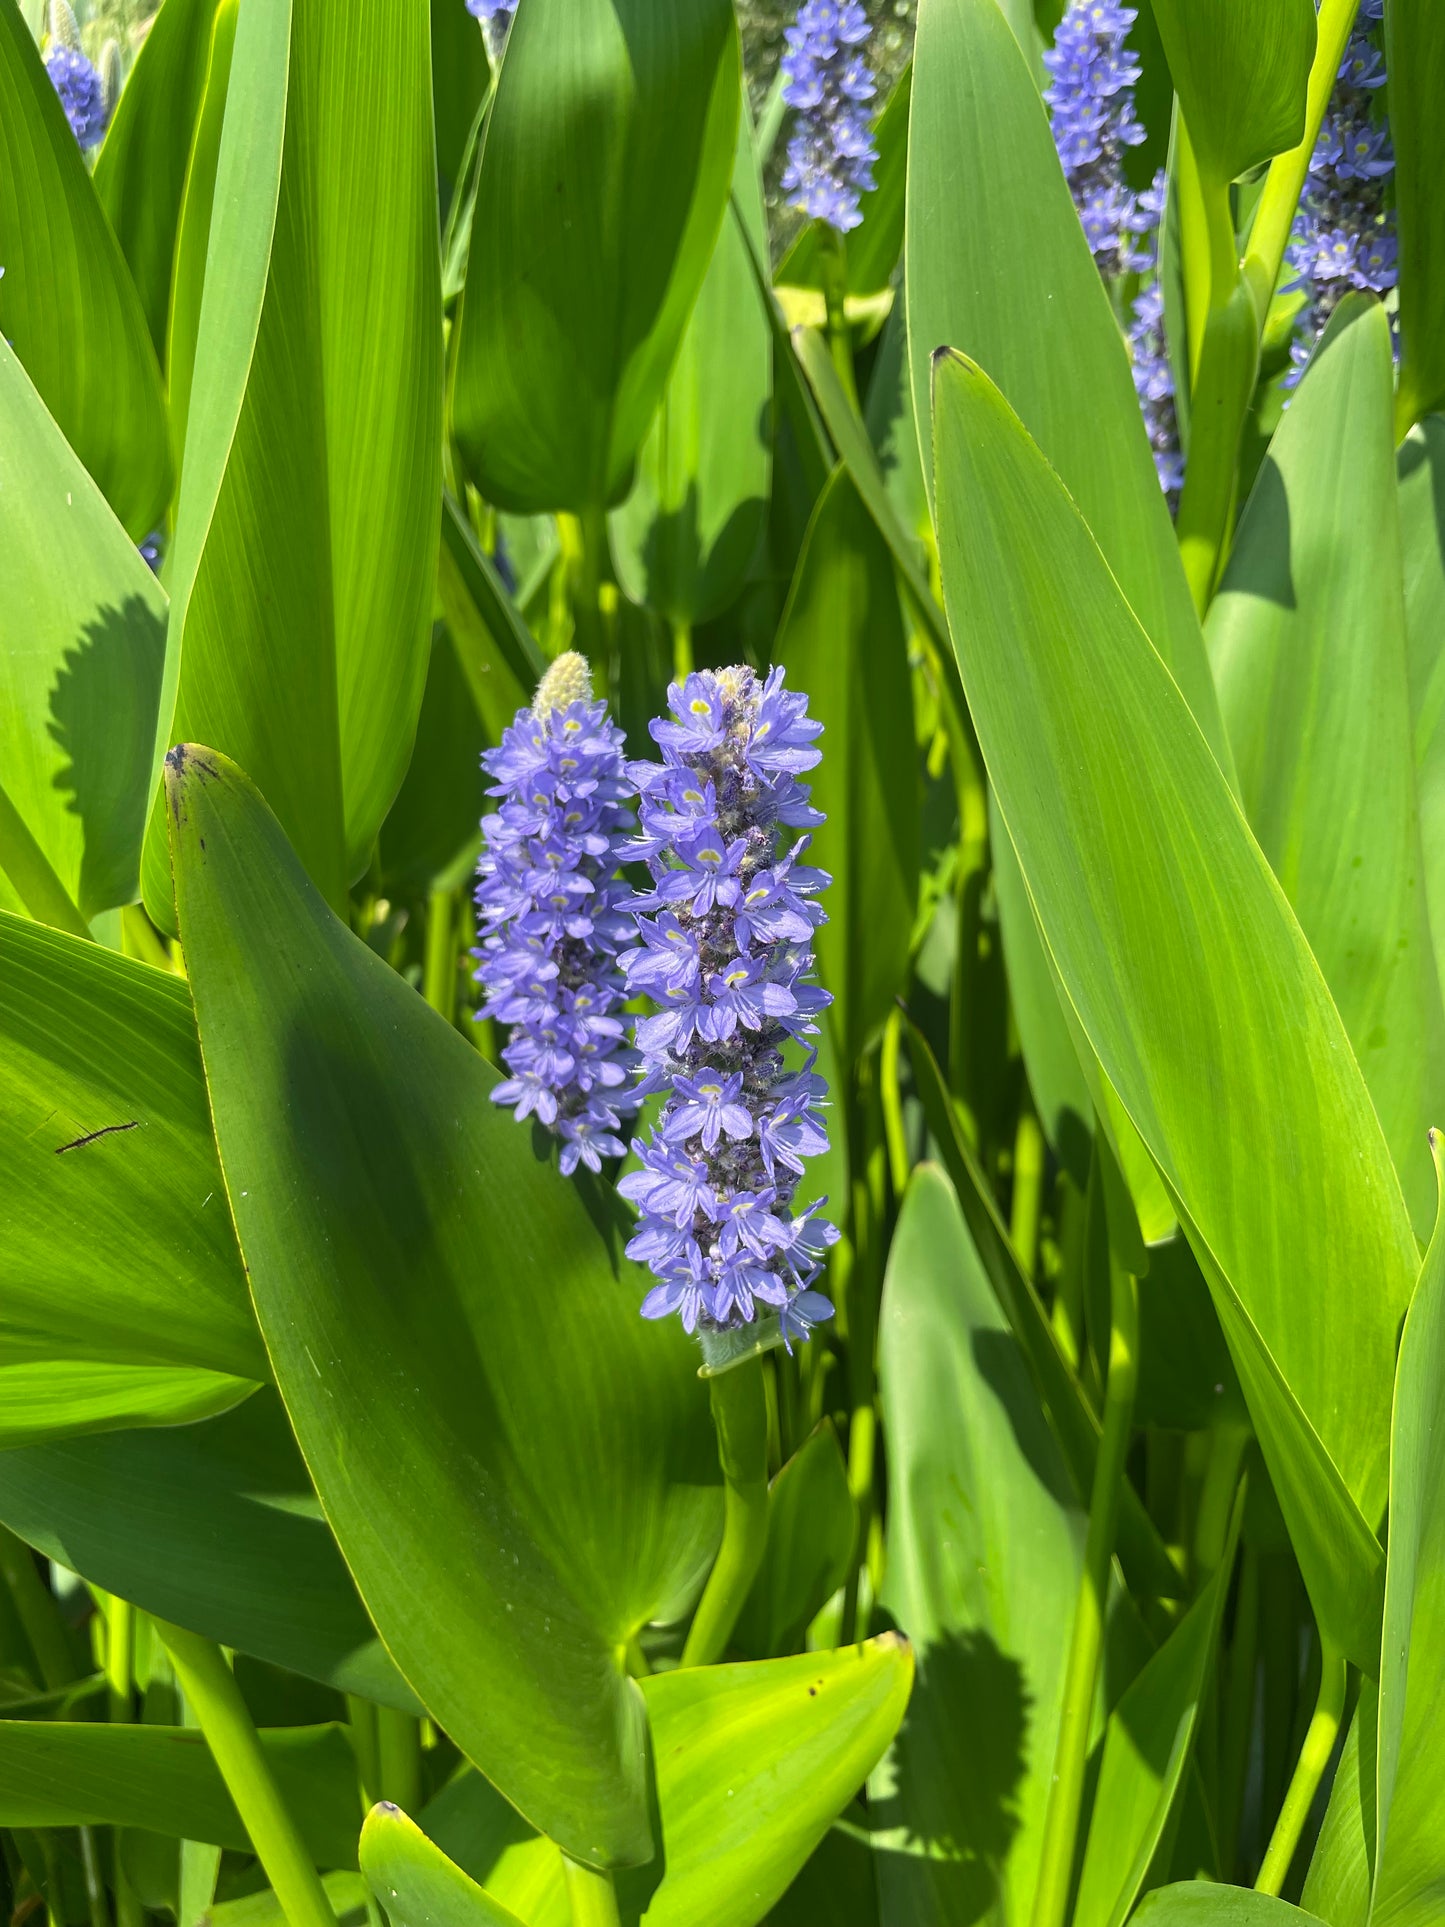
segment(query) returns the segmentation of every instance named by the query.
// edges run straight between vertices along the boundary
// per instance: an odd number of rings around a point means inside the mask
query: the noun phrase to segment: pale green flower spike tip
[[[51,42],[66,46],[74,51],[81,51],[81,42],[76,16],[68,0],[50,0],[49,17]]]
[[[567,651],[558,656],[549,667],[538,686],[533,704],[533,713],[540,722],[555,711],[564,710],[577,701],[591,701],[593,691],[590,668],[585,658],[579,652]]]

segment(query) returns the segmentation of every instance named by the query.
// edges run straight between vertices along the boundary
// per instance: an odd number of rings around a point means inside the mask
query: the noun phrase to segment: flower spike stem
[[[683,1666],[709,1665],[720,1659],[764,1555],[768,1529],[767,1420],[762,1356],[754,1355],[708,1380],[725,1484],[725,1520],[722,1544],[689,1632],[682,1657]]]
[[[187,1630],[157,1620],[157,1630],[171,1658],[179,1682],[279,1902],[289,1927],[336,1927],[335,1917],[317,1872],[275,1784],[255,1728],[232,1673],[218,1645]]]
[[[1098,1682],[1110,1573],[1138,1375],[1138,1281],[1111,1258],[1110,1343],[1102,1431],[1096,1463],[1082,1575],[1067,1666],[1032,1927],[1064,1927],[1072,1878],[1086,1768],[1090,1720]]]
[[[1287,1876],[1308,1815],[1339,1732],[1346,1696],[1348,1669],[1344,1659],[1327,1648],[1322,1652],[1320,1685],[1316,1707],[1255,1885],[1257,1892],[1278,1897]]]
[[[620,1913],[612,1874],[577,1862],[564,1854],[563,1859],[573,1927],[620,1927]]]

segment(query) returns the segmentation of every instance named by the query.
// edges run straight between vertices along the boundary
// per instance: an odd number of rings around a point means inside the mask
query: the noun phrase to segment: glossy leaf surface
[[[50,414],[130,535],[138,542],[157,525],[170,495],[171,459],[160,375],[143,308],[119,245],[104,215],[76,140],[15,0],[0,0],[0,259],[6,270],[0,285],[0,333],[14,348]]]
[[[0,338],[0,689],[0,762],[5,790],[57,879],[84,917],[135,899],[145,816],[156,774],[155,741],[166,659],[166,599],[136,548],[58,428],[11,348]]]
[[[739,51],[732,9],[726,0],[698,0],[682,9],[665,0],[544,0],[517,14],[489,118],[482,155],[456,361],[455,429],[473,477],[492,502],[520,512],[605,507],[621,499],[714,250],[728,195],[739,114]]]
[[[387,1803],[372,1807],[361,1831],[360,1858],[363,1874],[395,1927],[521,1927],[516,1916],[490,1897],[458,1867],[398,1808]]]
[[[583,1859],[647,1859],[642,1701],[619,1665],[622,1646],[647,1619],[677,1616],[701,1575],[717,1534],[716,1454],[704,1395],[681,1327],[641,1322],[642,1277],[620,1259],[621,1226],[600,1197],[564,1183],[488,1094],[493,1075],[473,1048],[326,909],[255,790],[234,766],[202,749],[174,754],[168,772],[180,914],[225,1177],[262,1329],[301,1449],[360,1591],[400,1667],[453,1737],[521,1808]],[[441,1532],[452,1550],[440,1565],[428,1553]]]
[[[254,1381],[188,1367],[135,1365],[73,1360],[45,1360],[0,1366],[0,1450],[61,1438],[151,1425],[185,1426],[231,1408],[256,1389]]]
[[[1406,629],[1392,417],[1394,359],[1384,307],[1360,297],[1342,306],[1273,439],[1241,522],[1221,588],[1208,613],[1207,638],[1247,817],[1297,915],[1343,1019],[1401,1178],[1417,1234],[1426,1237],[1433,1222],[1434,1182],[1425,1138],[1445,1084],[1445,1019],[1432,948],[1414,778],[1406,660]]]
[[[0,1519],[25,1540],[95,1585],[171,1622],[327,1685],[415,1713],[420,1705],[381,1647],[327,1526],[277,1396],[269,1388],[222,1416],[192,1427],[115,1433],[0,1454]]]
[[[1315,48],[1315,17],[1311,0],[1154,0],[1154,15],[1200,172],[1217,183],[1228,182],[1274,155],[1295,147],[1304,135],[1307,84]]]
[[[878,1837],[880,1916],[886,1927],[919,1927],[942,1920],[1002,1922],[1027,1918],[1033,1895],[1083,1544],[1084,1520],[1021,1354],[997,1305],[947,1178],[925,1165],[913,1177],[891,1249],[880,1323],[880,1390],[889,1425],[888,1557],[883,1602],[918,1648],[918,1681],[900,1737],[870,1786],[870,1810]]]
[[[1067,493],[998,392],[970,363],[944,357],[937,368],[937,460],[944,583],[966,687],[991,777],[1047,942],[1086,1035],[1170,1190],[1207,1277],[1326,1638],[1364,1667],[1375,1665],[1382,1570],[1372,1527],[1384,1508],[1394,1332],[1416,1271],[1414,1240],[1386,1145],[1336,1011],[1296,922],[1175,684],[1129,609]],[[1311,1280],[1310,1317],[1299,1317],[1297,1281]]]
[[[814,805],[827,816],[807,855],[833,878],[825,902],[828,919],[816,936],[821,978],[835,993],[829,1019],[844,1065],[852,1065],[885,1018],[904,981],[916,904],[919,856],[918,789],[914,760],[911,676],[892,558],[849,475],[841,466],[830,480],[815,510],[775,647],[775,660],[786,668],[789,686],[808,692],[810,714],[823,725],[824,758],[810,775]]]
[[[1134,1917],[1139,1927],[1325,1927],[1317,1918],[1282,1900],[1248,1890],[1203,1881],[1183,1883],[1150,1893]]]

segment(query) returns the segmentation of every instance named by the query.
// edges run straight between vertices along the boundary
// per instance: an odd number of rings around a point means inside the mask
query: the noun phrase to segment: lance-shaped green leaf
[[[1209,1882],[1191,1881],[1160,1889],[1149,1895],[1133,1918],[1136,1927],[1326,1927],[1317,1917],[1279,1899],[1252,1891]]]
[[[12,344],[52,417],[130,534],[139,541],[159,522],[170,496],[170,448],[159,368],[140,299],[41,56],[14,0],[0,0],[0,265],[0,334]]]
[[[327,1685],[415,1713],[420,1703],[385,1655],[325,1521],[276,1394],[268,1388],[220,1417],[187,1428],[122,1432],[0,1453],[0,1519],[28,1543],[100,1588],[168,1621]]]
[[[477,113],[492,81],[482,23],[464,7],[460,9],[443,0],[430,0],[433,96],[437,139],[437,159],[444,215],[449,211],[447,203],[462,187],[466,150]]]
[[[268,1374],[224,1200],[189,996],[183,981],[91,943],[0,913],[0,1266],[0,1362],[82,1359],[137,1365],[186,1365],[257,1379]]]
[[[0,337],[0,679],[0,766],[6,793],[57,882],[84,917],[135,899],[145,815],[156,776],[155,739],[166,657],[166,600],[150,571],[54,421],[14,353]],[[32,915],[47,916],[17,871],[11,878]]]
[[[891,1247],[880,1324],[880,1388],[889,1428],[888,1554],[883,1602],[918,1648],[918,1678],[908,1716],[892,1751],[870,1785],[870,1812],[877,1835],[880,1914],[887,1927],[921,1927],[942,1920],[1009,1921],[1026,1918],[1032,1901],[1086,1524],[1026,1366],[983,1272],[951,1186],[934,1166],[916,1170]]]
[[[907,1640],[889,1632],[857,1647],[752,1663],[675,1670],[643,1680],[656,1764],[656,1812],[661,1838],[658,1864],[621,1875],[618,1886],[622,1917],[643,1927],[755,1927],[788,1886],[887,1747],[903,1718],[913,1679],[913,1655]],[[569,1920],[560,1858],[550,1842],[526,1839],[493,1790],[474,1775],[454,1782],[420,1818],[428,1833],[497,1899],[535,1927],[565,1927]]]
[[[1421,1238],[1433,1223],[1435,1190],[1426,1137],[1445,1082],[1445,1022],[1432,945],[1418,818],[1406,660],[1406,625],[1392,416],[1393,360],[1388,317],[1380,304],[1362,297],[1343,304],[1309,373],[1276,432],[1241,521],[1223,583],[1208,615],[1207,638],[1247,816],[1317,957],[1365,1077]]]
[[[1395,159],[1395,197],[1399,235],[1399,309],[1402,353],[1399,410],[1402,427],[1445,404],[1445,205],[1439,192],[1440,171],[1445,161],[1445,134],[1438,109],[1445,85],[1445,14],[1430,0],[1388,0],[1385,12],[1386,61],[1389,78],[1389,124]]]
[[[744,1652],[761,1658],[799,1649],[810,1621],[846,1580],[857,1529],[857,1515],[838,1438],[830,1422],[825,1420],[772,1480],[769,1493],[767,1547],[735,1632],[735,1644]]]
[[[1410,697],[1415,773],[1418,794],[1425,884],[1439,977],[1445,985],[1445,417],[1431,416],[1410,433],[1399,450],[1398,463]]]
[[[1385,1503],[1395,1333],[1416,1272],[1416,1245],[1382,1131],[1318,966],[1204,739],[1061,483],[987,376],[959,357],[940,357],[936,378],[937,473],[944,586],[966,688],[992,782],[1050,952],[1082,1029],[1168,1187],[1208,1281],[1326,1641],[1367,1669],[1377,1665],[1382,1555],[1372,1530]]]
[[[1154,0],[1153,11],[1200,172],[1215,182],[1226,183],[1273,156],[1297,146],[1304,134],[1307,83],[1315,48],[1315,10],[1310,0]]]
[[[750,118],[744,110],[739,119],[732,192],[708,269],[657,410],[641,448],[632,493],[610,518],[611,551],[621,587],[632,601],[652,608],[675,624],[694,625],[720,613],[736,595],[759,543],[771,489],[772,413],[772,325],[750,263],[749,244],[759,258],[766,255],[766,222]]]
[[[206,1841],[245,1853],[254,1849],[201,1734],[191,1727],[0,1720],[0,1825],[7,1827],[60,1827],[86,1824],[136,1826],[171,1837]],[[344,1728],[326,1725],[275,1729],[260,1736],[268,1765],[306,1846],[321,1867],[355,1866],[358,1835],[355,1762]]]
[[[1032,63],[1026,59],[994,0],[920,0],[911,116],[906,267],[910,370],[925,473],[933,489],[930,358],[941,345],[962,350],[989,372],[1072,493],[1145,630],[1170,668],[1217,756],[1228,755],[1202,639],[1142,423],[1125,345],[1061,171]]]
[[[1240,1513],[1237,1509],[1222,1560],[1180,1624],[1129,1685],[1109,1717],[1103,1743],[1072,1922],[1074,1927],[1121,1927],[1128,1920],[1183,1792],[1202,1700],[1211,1675],[1225,1599],[1233,1567]]]
[[[643,1703],[620,1661],[642,1623],[679,1616],[714,1550],[719,1521],[716,1452],[692,1347],[680,1330],[639,1319],[645,1276],[619,1256],[624,1230],[604,1194],[567,1183],[489,1096],[494,1076],[474,1048],[326,909],[254,788],[232,764],[206,750],[174,751],[167,767],[179,910],[225,1180],[263,1333],[308,1468],[367,1607],[402,1670],[449,1733],[527,1815],[579,1857],[602,1862],[648,1859]]]
[[[1368,1927],[1373,1873],[1377,1720],[1377,1687],[1368,1679],[1361,1681],[1360,1695],[1335,1770],[1326,1809],[1302,1889],[1301,1906],[1333,1927]]]
[[[204,90],[217,0],[169,0],[155,17],[131,69],[95,165],[94,187],[130,268],[143,307],[157,357],[164,365],[175,249],[191,149]]]
[[[775,660],[786,667],[789,685],[807,693],[811,715],[824,724],[824,759],[810,775],[815,805],[827,816],[808,853],[833,879],[827,900],[828,922],[817,932],[821,974],[836,998],[828,1017],[846,1069],[852,1066],[883,1021],[905,980],[916,904],[919,856],[919,782],[914,749],[911,670],[891,555],[846,469],[837,468],[814,511],[775,647]]]
[[[1445,1433],[1439,1421],[1445,1394],[1445,1217],[1442,1213],[1430,1242],[1401,1342],[1392,1431],[1389,1549],[1379,1695],[1372,1927],[1424,1927],[1440,1918],[1445,1901],[1445,1822],[1439,1795],[1439,1769],[1445,1733]],[[1438,1170],[1442,1159],[1441,1134],[1432,1130],[1430,1142]]]
[[[729,0],[542,0],[517,13],[490,114],[482,154],[455,368],[454,427],[473,477],[489,500],[519,511],[599,509],[621,500],[711,258],[728,197],[739,115],[739,48]]]
[[[407,1815],[390,1802],[373,1806],[361,1830],[360,1861],[369,1885],[395,1927],[523,1927],[517,1916],[493,1899],[438,1848]]]
[[[441,330],[428,13],[398,0],[354,12],[314,0],[272,0],[238,22],[217,172],[176,534],[172,623],[181,629],[180,666],[172,738],[201,735],[237,756],[263,789],[332,902],[368,862],[377,831],[406,770],[425,677],[440,507]],[[145,876],[147,903],[169,921],[163,821],[158,809],[151,821]]]
[[[169,1426],[187,1425],[232,1408],[256,1389],[255,1381],[188,1367],[119,1364],[89,1360],[35,1360],[0,1366],[0,1450],[66,1437],[152,1425]]]

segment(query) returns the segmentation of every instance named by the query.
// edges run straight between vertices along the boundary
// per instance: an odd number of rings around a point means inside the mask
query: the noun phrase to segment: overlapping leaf
[[[1409,435],[1399,451],[1398,462],[1413,756],[1419,805],[1425,884],[1439,977],[1445,984],[1445,418],[1431,416]]]
[[[1303,137],[1308,80],[1315,47],[1315,16],[1311,0],[1154,0],[1153,10],[1200,172],[1217,183],[1226,183],[1274,155],[1295,147]]]
[[[963,675],[995,792],[1056,967],[1087,1038],[1165,1180],[1208,1279],[1326,1639],[1367,1669],[1377,1664],[1382,1555],[1372,1530],[1384,1507],[1395,1328],[1413,1282],[1417,1252],[1386,1144],[1320,971],[1204,739],[1059,480],[992,384],[970,363],[944,356],[936,374],[937,478],[944,582]],[[1299,1280],[1309,1279],[1309,1316],[1300,1316]]]
[[[1400,247],[1399,304],[1402,350],[1399,415],[1402,428],[1445,404],[1445,209],[1438,191],[1445,144],[1438,104],[1445,84],[1445,14],[1430,0],[1387,0],[1385,11],[1385,47],[1389,86],[1389,122],[1395,165],[1394,184]]]

